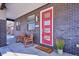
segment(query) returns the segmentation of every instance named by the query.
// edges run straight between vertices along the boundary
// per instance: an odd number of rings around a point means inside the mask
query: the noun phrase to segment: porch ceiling
[[[7,7],[6,12],[6,17],[10,19],[15,19],[27,13],[40,7],[46,4],[47,3],[6,3],[6,9]]]

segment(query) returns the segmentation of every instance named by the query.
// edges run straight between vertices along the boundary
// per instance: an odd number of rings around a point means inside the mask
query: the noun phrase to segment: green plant
[[[64,47],[64,40],[58,39],[56,42],[56,48],[62,50]]]

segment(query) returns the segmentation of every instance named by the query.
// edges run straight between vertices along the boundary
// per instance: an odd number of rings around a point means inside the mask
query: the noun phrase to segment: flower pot
[[[58,54],[62,55],[63,54],[63,50],[58,49]]]

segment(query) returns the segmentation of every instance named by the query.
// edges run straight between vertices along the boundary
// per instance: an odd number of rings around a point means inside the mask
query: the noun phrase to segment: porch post
[[[0,47],[7,45],[6,44],[6,10],[4,9],[5,10],[0,10]]]

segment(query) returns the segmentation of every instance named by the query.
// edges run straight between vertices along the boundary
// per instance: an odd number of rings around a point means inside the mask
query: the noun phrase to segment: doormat
[[[53,50],[53,48],[46,47],[44,46],[39,46],[41,45],[35,47],[35,48],[43,51],[47,53],[51,53]]]

